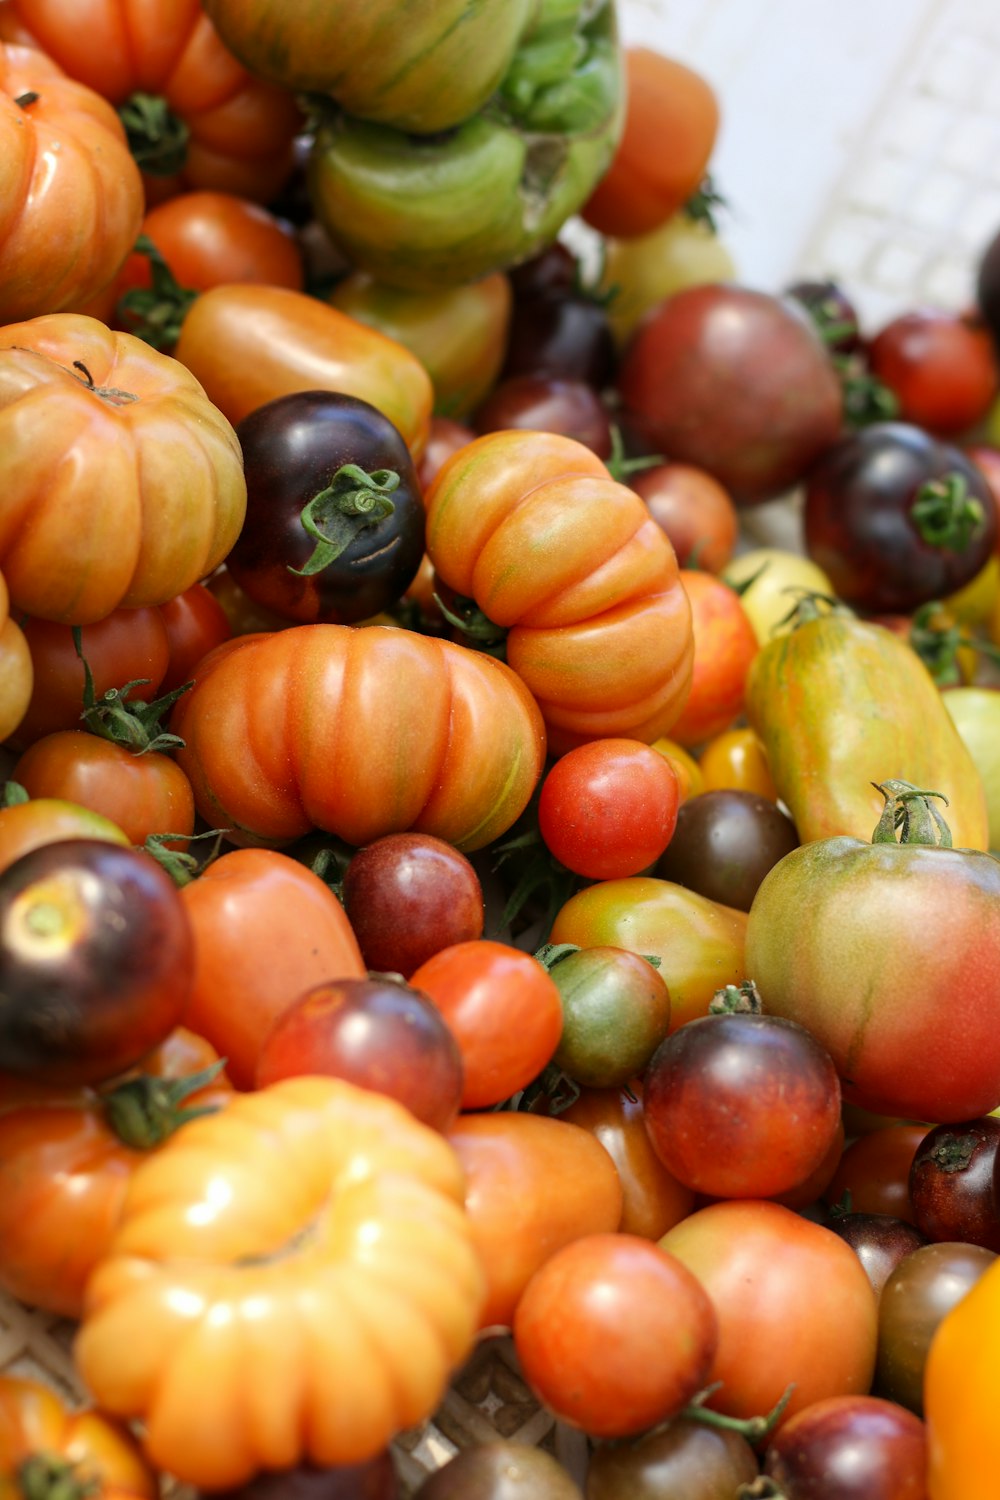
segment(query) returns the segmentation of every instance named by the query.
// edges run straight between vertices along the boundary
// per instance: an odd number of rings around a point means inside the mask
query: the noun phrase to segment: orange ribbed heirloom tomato
[[[15,608],[31,615],[75,625],[98,621],[120,606],[158,605],[169,600],[214,570],[230,550],[243,524],[247,500],[242,455],[234,429],[183,366],[127,333],[116,333],[96,319],[79,314],[57,313],[0,329],[0,449],[4,456],[4,484],[0,504],[0,561]]]
[[[124,130],[110,106],[92,90],[66,77],[56,63],[34,48],[0,43],[0,324],[79,307],[112,281],[131,248],[141,224],[143,201],[141,178],[128,150]]]
[[[261,1469],[360,1463],[374,1456],[400,1431],[428,1418],[473,1342],[484,1293],[484,1277],[463,1207],[464,1181],[458,1157],[443,1137],[389,1098],[332,1078],[303,1076],[237,1098],[221,1113],[193,1121],[134,1173],[112,1249],[91,1278],[74,1352],[81,1377],[105,1411],[143,1422],[146,1455],[178,1479],[207,1490],[240,1485]]]
[[[506,831],[525,808],[544,764],[545,734],[538,708],[520,679],[502,663],[458,645],[390,627],[316,624],[236,639],[217,648],[201,664],[195,686],[178,701],[171,727],[186,742],[176,756],[191,780],[198,808],[213,827],[226,828],[232,843],[285,845],[318,827],[360,847],[387,833],[415,830],[440,837],[464,851],[481,848]]]
[[[590,739],[616,735],[650,742],[669,733],[689,692],[693,657],[691,614],[672,546],[640,497],[612,478],[602,462],[584,445],[564,436],[521,430],[506,430],[485,435],[459,450],[442,466],[427,492],[427,553],[442,582],[506,634],[506,658],[538,700],[557,754]]]

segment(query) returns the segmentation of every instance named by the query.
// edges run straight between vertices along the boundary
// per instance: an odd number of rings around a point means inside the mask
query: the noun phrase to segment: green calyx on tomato
[[[184,318],[199,293],[179,285],[165,259],[148,235],[139,235],[134,250],[148,258],[152,284],[148,287],[133,287],[121,295],[116,310],[126,317],[128,330],[155,349],[169,351],[176,345]]]
[[[143,1075],[128,1079],[101,1095],[104,1112],[116,1135],[128,1146],[137,1150],[150,1150],[158,1146],[186,1122],[216,1111],[218,1104],[186,1106],[186,1100],[215,1081],[225,1064],[223,1058],[208,1067],[186,1077],[172,1078]]]
[[[920,486],[912,507],[911,517],[922,539],[930,545],[957,551],[964,550],[984,522],[984,508],[977,498],[969,496],[964,476],[958,473],[949,473]]]
[[[24,1459],[16,1468],[17,1491],[27,1500],[89,1500],[103,1489],[102,1479],[96,1474],[86,1474],[79,1463],[49,1452],[37,1452]]]
[[[131,691],[150,679],[134,679],[120,688],[110,687],[100,699],[96,699],[92,672],[81,650],[81,632],[78,626],[73,629],[74,644],[84,668],[83,712],[80,719],[91,733],[138,754],[168,750],[184,744],[180,738],[161,729],[161,721],[170,708],[193,685],[189,682],[150,702],[130,696]]]
[[[119,108],[118,113],[126,133],[130,152],[141,170],[153,176],[170,177],[179,172],[186,162],[190,129],[186,122],[173,114],[162,96],[137,91]]]
[[[318,545],[301,569],[289,564],[289,571],[304,576],[311,576],[322,571],[342,554],[358,532],[391,516],[395,508],[390,496],[399,487],[400,477],[394,470],[382,469],[369,472],[351,463],[341,466],[332,477],[329,484],[310,499],[301,512],[301,524]]]
[[[444,133],[417,136],[319,106],[320,121],[309,165],[310,191],[317,217],[354,264],[392,286],[421,290],[465,282],[525,260],[553,240],[564,222],[580,207],[609,164],[618,140],[623,116],[622,68],[612,4],[606,0],[592,14],[553,16],[549,5],[497,93],[480,111]]]
[[[952,837],[949,827],[931,799],[939,798],[947,804],[947,798],[938,792],[921,790],[904,781],[888,780],[882,783],[873,783],[885,799],[885,807],[872,836],[872,844],[895,843],[909,845],[928,845],[952,848]]]

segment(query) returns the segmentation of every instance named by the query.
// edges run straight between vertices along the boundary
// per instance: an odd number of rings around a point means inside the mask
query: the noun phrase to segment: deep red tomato
[[[706,1383],[718,1345],[718,1321],[711,1300],[694,1274],[678,1259],[646,1239],[621,1233],[582,1236],[552,1255],[532,1277],[518,1303],[513,1324],[514,1344],[524,1376],[537,1396],[558,1418],[599,1438],[618,1438],[638,1433],[677,1414]]]
[[[213,593],[203,583],[196,583],[187,590],[158,608],[166,631],[169,650],[168,664],[159,689],[165,694],[191,680],[198,663],[214,647],[231,638],[233,632],[225,611]]]
[[[553,765],[542,782],[538,806],[540,834],[551,853],[572,872],[594,880],[618,879],[638,875],[665,851],[676,825],[680,796],[679,781],[671,763],[650,746],[630,739],[599,739],[571,750]]]
[[[806,1500],[822,1495],[825,1500],[924,1500],[926,1493],[927,1443],[924,1422],[898,1404],[862,1393],[855,1396],[832,1397],[816,1403],[788,1421],[768,1445],[762,1470],[773,1480],[787,1500]]]
[[[858,1137],[844,1150],[839,1165],[822,1197],[832,1206],[849,1202],[851,1211],[888,1215],[915,1225],[916,1220],[909,1192],[909,1177],[915,1153],[930,1129],[930,1125],[900,1122],[886,1125]]]
[[[767,1413],[792,1386],[786,1417],[825,1396],[867,1393],[875,1366],[878,1300],[855,1252],[830,1230],[776,1203],[754,1200],[715,1203],[686,1217],[658,1242],[697,1274],[717,1309],[721,1339],[710,1379],[722,1382],[707,1404],[730,1415],[746,1417]]]
[[[987,414],[1000,386],[1000,373],[993,341],[985,324],[970,316],[923,308],[900,314],[884,326],[869,343],[867,355],[871,373],[891,390],[900,404],[899,418],[938,434],[957,434],[969,428]]]
[[[534,1080],[553,1056],[562,1032],[563,1018],[560,994],[551,976],[535,958],[503,943],[482,938],[445,947],[415,970],[410,979],[412,986],[430,996],[458,1040],[465,1071],[462,1104],[465,1109],[485,1108],[505,1100]]]

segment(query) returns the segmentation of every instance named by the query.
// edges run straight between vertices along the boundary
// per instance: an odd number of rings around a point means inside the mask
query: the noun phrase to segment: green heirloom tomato
[[[795,1020],[811,1031],[833,1057],[847,1101],[882,1115],[940,1122],[968,1120],[1000,1105],[1000,862],[988,853],[933,843],[932,804],[903,782],[886,782],[886,808],[871,844],[848,835],[816,840],[790,852],[765,877],[750,908],[746,939],[746,970],[760,990],[765,1012]],[[902,819],[902,842],[895,842],[894,824]]]
[[[344,113],[322,112],[309,165],[309,189],[317,217],[352,264],[388,284],[411,290],[430,290],[474,279],[530,258],[553,240],[564,222],[581,206],[612,160],[623,120],[623,71],[612,0],[602,0],[592,12],[569,0],[542,0],[541,17],[489,105],[447,132],[421,136]]]

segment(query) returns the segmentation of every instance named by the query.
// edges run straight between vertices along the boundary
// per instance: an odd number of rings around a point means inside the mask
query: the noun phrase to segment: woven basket
[[[536,1400],[521,1377],[509,1335],[485,1336],[452,1383],[434,1417],[420,1427],[400,1434],[392,1447],[402,1496],[410,1497],[425,1478],[463,1448],[499,1438],[539,1446],[554,1454],[581,1485],[585,1474],[588,1452],[586,1437],[556,1421]],[[84,1404],[85,1397],[70,1352],[76,1325],[57,1316],[31,1310],[0,1292],[0,1372],[42,1380],[72,1405]],[[172,1500],[187,1500],[184,1488],[167,1480],[164,1493]]]

